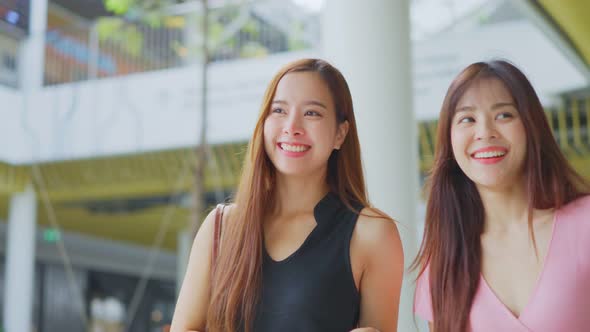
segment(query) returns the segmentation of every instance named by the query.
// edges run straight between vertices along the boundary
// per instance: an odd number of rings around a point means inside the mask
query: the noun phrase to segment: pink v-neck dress
[[[543,268],[528,303],[518,318],[500,301],[481,276],[469,317],[470,331],[475,332],[575,332],[590,331],[590,196],[585,196],[556,211],[550,243]],[[414,307],[414,311],[420,317],[429,321],[433,320],[428,270],[417,280]]]

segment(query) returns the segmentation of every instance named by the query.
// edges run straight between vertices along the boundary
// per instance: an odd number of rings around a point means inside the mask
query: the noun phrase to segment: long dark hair
[[[440,114],[434,163],[427,184],[428,198],[424,233],[421,249],[411,268],[419,270],[419,277],[429,265],[429,271],[434,331],[439,332],[467,331],[469,313],[480,280],[481,264],[481,246],[480,239],[484,224],[484,207],[475,184],[465,175],[457,163],[453,154],[450,134],[452,121],[458,102],[468,88],[478,81],[486,79],[496,79],[503,83],[512,96],[526,132],[527,148],[524,173],[528,200],[528,223],[530,236],[535,244],[532,223],[532,209],[559,208],[588,192],[588,185],[569,164],[556,143],[539,99],[528,79],[518,68],[506,61],[497,60],[489,62],[479,62],[469,65],[452,82],[445,97]]]
[[[223,243],[212,275],[211,286],[211,299],[207,315],[207,331],[221,332],[236,331],[241,324],[246,331],[251,330],[262,278],[263,221],[268,211],[273,209],[275,202],[275,169],[265,151],[263,143],[263,127],[270,110],[277,86],[282,78],[290,72],[313,72],[319,74],[330,90],[334,103],[338,123],[348,121],[349,129],[346,138],[339,151],[334,151],[328,160],[327,181],[331,191],[337,194],[342,202],[352,210],[352,202],[358,202],[365,206],[370,206],[367,197],[362,169],[360,149],[351,95],[347,84],[341,73],[327,62],[317,59],[303,59],[288,64],[275,75],[266,91],[257,123],[250,142],[236,196],[235,203],[239,208],[232,212],[228,221],[224,221]]]

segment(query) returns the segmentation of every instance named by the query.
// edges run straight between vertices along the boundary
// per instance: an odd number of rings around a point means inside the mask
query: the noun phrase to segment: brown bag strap
[[[219,203],[216,208],[215,217],[214,231],[214,235],[212,253],[212,262],[211,271],[215,265],[219,251],[221,234],[222,228],[222,224],[223,216],[225,205]]]

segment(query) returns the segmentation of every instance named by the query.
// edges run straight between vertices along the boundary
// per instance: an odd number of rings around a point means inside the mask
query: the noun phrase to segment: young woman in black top
[[[214,241],[215,213],[209,214],[196,236],[172,323],[172,332],[199,331],[341,331],[396,331],[400,291],[403,271],[403,252],[396,225],[387,215],[371,207],[367,198],[362,170],[360,150],[351,97],[346,81],[338,70],[325,61],[305,58],[285,66],[272,80],[265,95],[260,115],[250,142],[241,179],[234,203],[226,208],[222,222],[219,252],[211,266],[211,254]]]

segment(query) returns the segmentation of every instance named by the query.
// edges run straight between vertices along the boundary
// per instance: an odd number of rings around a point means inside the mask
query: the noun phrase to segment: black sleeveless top
[[[347,332],[357,327],[359,316],[360,296],[355,285],[350,262],[350,242],[358,215],[346,207],[334,193],[329,193],[314,207],[314,214],[317,224],[298,250],[285,259],[276,263],[263,248],[263,263],[262,290],[257,307],[253,331],[260,332],[288,332],[292,331],[319,332]],[[360,204],[353,204],[354,208],[359,211],[363,208]]]

